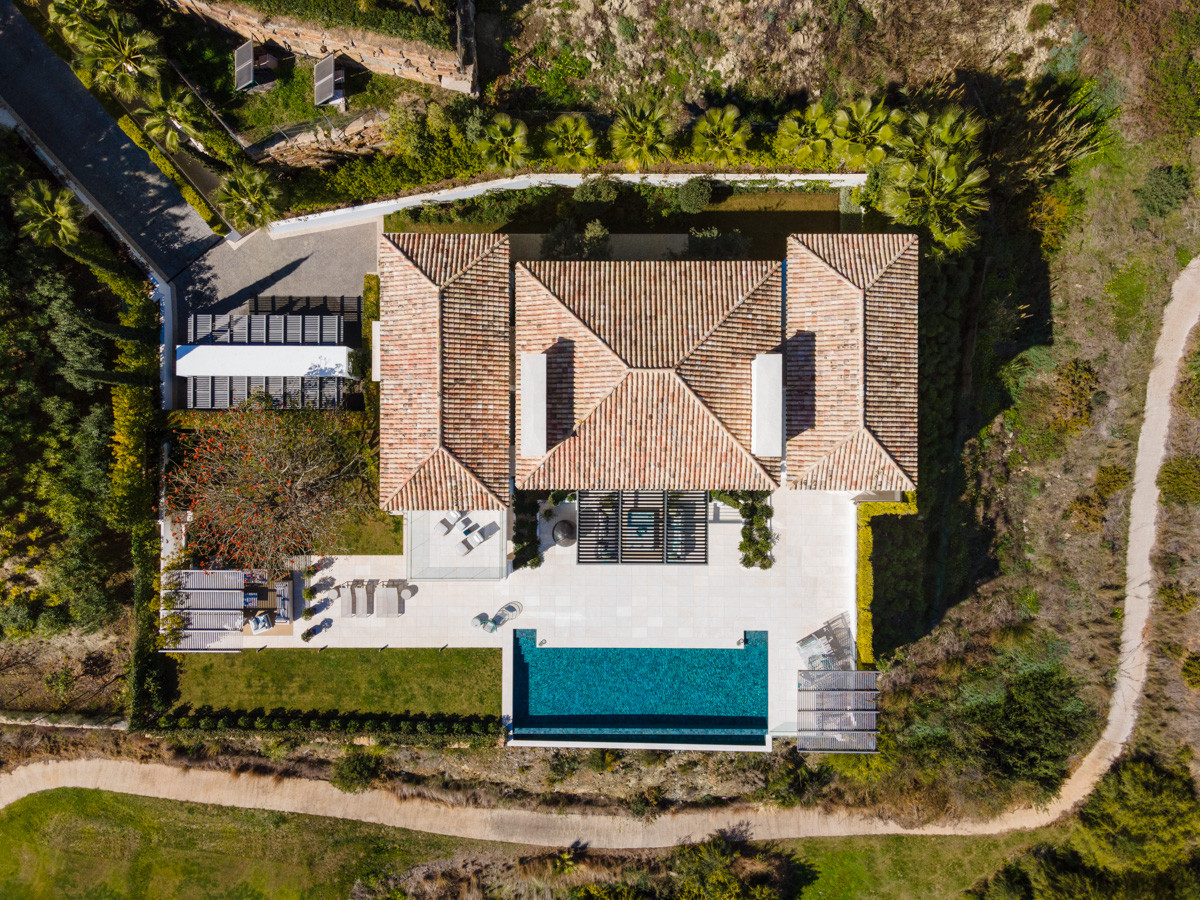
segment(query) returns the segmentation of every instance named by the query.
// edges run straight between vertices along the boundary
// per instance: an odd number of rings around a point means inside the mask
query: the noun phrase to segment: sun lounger
[[[350,584],[351,606],[351,615],[358,616],[362,614],[363,608],[363,600],[360,595],[360,582],[354,582]]]
[[[375,616],[375,583],[368,583],[365,588],[365,615],[370,616]]]
[[[340,616],[345,617],[353,615],[352,599],[351,592],[339,590],[340,604]]]
[[[399,586],[393,583],[383,586],[382,591],[382,599],[380,605],[380,615],[384,617],[394,617],[400,614],[402,610],[402,602],[399,595]]]

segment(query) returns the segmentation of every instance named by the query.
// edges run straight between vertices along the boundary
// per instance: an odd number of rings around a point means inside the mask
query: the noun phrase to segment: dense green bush
[[[774,562],[771,551],[778,536],[771,529],[772,508],[768,504],[770,493],[762,491],[739,491],[735,492],[712,492],[713,498],[738,510],[743,520],[739,549],[742,555],[742,567],[770,569]]]
[[[688,214],[697,214],[703,211],[711,201],[712,195],[712,183],[706,179],[698,178],[692,178],[678,188],[678,206],[681,212]]]
[[[514,494],[514,516],[513,535],[514,549],[513,566],[514,570],[526,567],[539,568],[542,562],[538,533],[538,511],[540,502],[544,494],[533,492],[519,491]]]
[[[1124,761],[1101,781],[1080,813],[1079,823],[1054,844],[1039,843],[1008,863],[972,894],[980,900],[1075,900],[1086,897],[1154,898],[1158,900],[1180,900],[1196,896],[1197,839],[1200,835],[1200,815],[1193,781],[1184,768],[1169,767],[1152,758],[1136,758]]]
[[[360,793],[371,788],[381,775],[383,770],[383,761],[379,756],[363,750],[353,749],[348,751],[334,763],[330,779],[330,783],[341,791],[351,793]]]
[[[1196,606],[1200,598],[1196,591],[1189,589],[1184,585],[1176,581],[1161,584],[1158,589],[1157,594],[1160,604],[1169,611],[1176,614],[1185,614],[1191,612]]]
[[[1155,167],[1148,173],[1142,186],[1134,191],[1144,214],[1149,217],[1160,218],[1182,207],[1192,190],[1192,176],[1190,170],[1181,165]]]
[[[1157,481],[1161,496],[1163,502],[1175,504],[1200,504],[1200,456],[1188,455],[1166,461],[1162,466]]]

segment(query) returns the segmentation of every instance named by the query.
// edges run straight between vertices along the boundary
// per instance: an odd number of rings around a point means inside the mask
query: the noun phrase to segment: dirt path
[[[326,782],[187,769],[121,760],[64,760],[31,764],[0,775],[0,808],[35,792],[65,787],[98,789],[167,799],[354,819],[396,827],[485,840],[563,846],[579,841],[598,848],[639,848],[668,846],[686,840],[697,840],[719,829],[736,829],[756,839],[889,834],[984,835],[1048,825],[1084,799],[1115,760],[1132,733],[1147,672],[1146,632],[1152,596],[1151,562],[1158,502],[1156,479],[1163,458],[1170,416],[1170,400],[1189,331],[1200,318],[1200,262],[1197,258],[1177,280],[1165,315],[1148,385],[1145,414],[1139,442],[1131,504],[1125,612],[1119,668],[1107,725],[1100,739],[1065,784],[1057,799],[1045,809],[1018,808],[986,822],[941,823],[915,829],[853,813],[745,807],[688,812],[643,822],[626,817],[448,806],[421,800],[402,800],[382,789],[355,795],[341,793]]]

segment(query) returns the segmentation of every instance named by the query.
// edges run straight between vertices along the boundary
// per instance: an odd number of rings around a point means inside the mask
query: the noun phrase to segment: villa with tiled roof
[[[783,261],[510,262],[508,238],[497,235],[394,234],[382,237],[380,251],[381,505],[388,510],[503,509],[514,490],[772,490],[779,486],[809,490],[868,492],[912,490],[917,478],[917,237],[910,235],[792,235]]]

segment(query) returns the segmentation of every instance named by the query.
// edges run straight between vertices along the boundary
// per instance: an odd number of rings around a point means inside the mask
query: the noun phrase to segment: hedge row
[[[261,710],[202,709],[194,711],[184,708],[161,716],[157,721],[157,729],[163,731],[193,730],[205,733],[219,732],[296,733],[308,735],[368,735],[404,741],[410,739],[464,738],[473,741],[492,741],[503,732],[499,718],[495,716],[409,713],[397,714],[365,715],[278,709],[269,711]]]
[[[424,15],[411,9],[397,9],[391,6],[362,0],[238,0],[242,4],[268,16],[287,16],[323,27],[348,27],[421,42],[440,49],[454,50],[450,23],[453,17],[454,3],[447,0],[433,0],[422,5],[431,9],[431,15]]]
[[[916,492],[906,492],[904,502],[865,502],[857,505],[857,633],[858,665],[863,666],[874,666],[872,606],[874,588],[872,558],[873,554],[873,534],[871,523],[873,517],[879,515],[911,515],[917,513]]]
[[[152,163],[169,179],[174,183],[186,202],[194,208],[215,233],[223,235],[228,233],[229,229],[210,203],[195,190],[171,160],[164,155],[146,136],[129,115],[123,115],[118,118],[118,124],[122,131],[138,146],[148,154]]]

